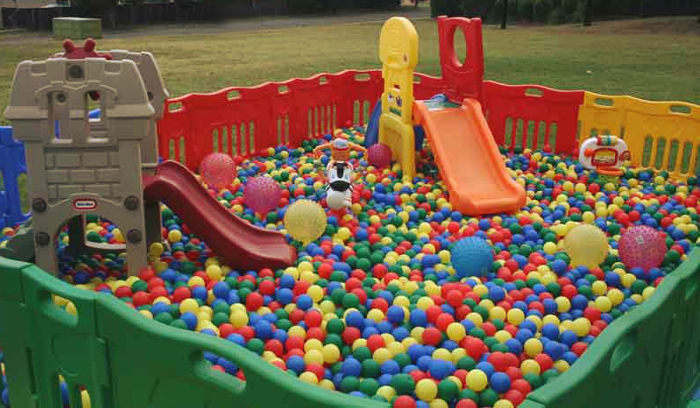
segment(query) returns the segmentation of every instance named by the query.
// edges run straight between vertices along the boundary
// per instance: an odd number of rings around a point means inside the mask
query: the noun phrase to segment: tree
[[[592,24],[592,0],[583,0],[584,2],[584,10],[582,24],[584,26],[591,26]]]
[[[500,28],[502,29],[506,29],[507,24],[508,12],[508,0],[504,0],[503,3],[503,7],[501,24]]]

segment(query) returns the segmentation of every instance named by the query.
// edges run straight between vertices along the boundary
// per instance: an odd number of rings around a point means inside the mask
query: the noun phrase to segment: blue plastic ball
[[[457,276],[461,278],[476,276],[483,277],[490,271],[494,260],[493,251],[491,247],[486,240],[475,237],[467,237],[458,241],[452,246],[451,253],[451,257],[452,263],[456,271]]]
[[[492,389],[498,393],[505,393],[510,389],[511,383],[510,377],[506,374],[502,372],[496,372],[490,377],[489,381]]]
[[[405,313],[403,307],[395,305],[393,305],[388,309],[387,313],[387,317],[390,322],[396,324],[401,323],[404,321]]]

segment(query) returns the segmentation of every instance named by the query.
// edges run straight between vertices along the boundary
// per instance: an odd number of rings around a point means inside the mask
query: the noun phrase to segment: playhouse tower
[[[19,64],[15,73],[9,105],[4,115],[13,122],[16,138],[26,144],[28,190],[33,216],[36,265],[47,271],[57,272],[56,242],[60,228],[65,224],[69,225],[72,246],[84,247],[84,214],[93,213],[115,222],[125,236],[126,246],[111,250],[126,250],[129,273],[134,274],[145,265],[147,242],[160,240],[160,223],[158,203],[143,204],[142,174],[153,170],[157,164],[156,120],[160,117],[167,93],[152,55],[148,53],[131,53],[124,51],[113,51],[111,60],[99,58],[72,59],[61,57],[40,61],[25,61]],[[90,100],[99,96],[100,118],[89,119]]]

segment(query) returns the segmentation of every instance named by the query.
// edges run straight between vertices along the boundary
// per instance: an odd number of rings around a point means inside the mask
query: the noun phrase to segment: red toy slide
[[[182,219],[195,234],[206,242],[210,248],[230,266],[240,270],[258,270],[262,268],[281,268],[291,265],[296,258],[295,249],[287,244],[285,238],[281,233],[256,227],[232,214],[204,189],[192,173],[185,167],[175,161],[166,161],[158,166],[154,175],[144,175],[144,196],[147,201],[162,201]]]
[[[434,107],[422,101],[416,101],[414,105],[414,120],[423,126],[442,177],[450,194],[450,200],[458,211],[471,215],[476,215],[515,212],[526,204],[526,198],[524,188],[515,182],[507,172],[504,162],[484,117],[480,105],[475,99],[467,98],[460,107]]]

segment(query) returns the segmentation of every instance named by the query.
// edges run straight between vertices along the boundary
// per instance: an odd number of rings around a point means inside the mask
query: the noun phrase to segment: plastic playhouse
[[[410,21],[396,16],[385,23],[378,43],[382,70],[350,71],[170,99],[152,54],[121,51],[98,52],[92,39],[79,48],[67,40],[64,52],[42,61],[23,61],[17,66],[6,116],[13,126],[0,129],[0,166],[5,191],[0,191],[0,407],[261,407],[532,408],[597,407],[672,408],[689,406],[700,383],[700,253],[696,247],[699,237],[700,106],[679,102],[651,102],[629,97],[485,81],[480,19],[438,17],[442,78],[417,73],[418,35]],[[470,53],[463,62],[456,58],[453,41],[460,30]],[[18,179],[24,173],[31,214],[22,213]]]

